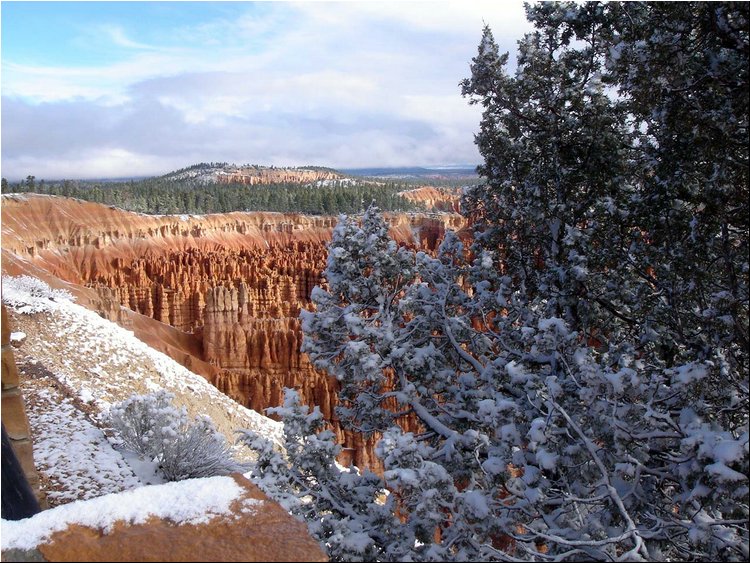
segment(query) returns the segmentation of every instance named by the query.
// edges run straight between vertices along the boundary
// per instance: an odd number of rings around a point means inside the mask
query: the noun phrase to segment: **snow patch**
[[[214,477],[205,479],[194,479],[140,488],[134,490],[65,505],[41,512],[30,518],[18,521],[1,520],[2,550],[15,549],[29,550],[48,540],[51,535],[74,524],[110,532],[117,521],[123,521],[130,524],[142,524],[152,517],[164,519],[180,524],[204,524],[221,515],[231,514],[230,505],[241,496],[244,490],[232,477]]]
[[[47,491],[48,498],[58,504],[82,499],[89,499],[111,493],[117,493],[140,486],[141,482],[133,473],[121,454],[114,449],[102,431],[86,419],[84,414],[76,408],[70,398],[43,389],[35,392],[30,389],[27,393],[32,400],[28,401],[27,414],[31,426],[34,430],[34,456],[37,467],[54,486]]]
[[[463,499],[465,503],[474,517],[480,519],[486,518],[490,516],[491,512],[486,499],[485,494],[481,491],[466,491],[463,495]]]
[[[730,468],[722,462],[715,462],[717,463],[710,464],[705,467],[706,471],[719,481],[724,481],[739,482],[748,480],[748,477],[744,474]]]
[[[555,469],[556,467],[559,456],[543,448],[537,449],[536,456],[537,462],[541,468],[551,471]]]
[[[718,461],[725,463],[732,463],[740,460],[747,455],[746,451],[747,447],[747,441],[743,442],[739,440],[721,440],[713,447],[713,457]]]
[[[23,342],[26,338],[26,333],[22,332],[12,332],[10,335],[10,341],[11,343],[16,342]]]
[[[2,302],[8,307],[21,314],[32,314],[54,310],[57,303],[64,301],[73,301],[73,295],[63,290],[54,290],[42,280],[29,276],[12,277],[2,276]]]
[[[692,362],[675,369],[677,378],[681,383],[686,384],[705,378],[708,374],[708,370],[706,365],[700,363]]]
[[[540,319],[538,323],[538,329],[541,331],[546,331],[550,330],[554,328],[560,336],[566,336],[569,331],[564,320],[560,318],[554,317],[550,317],[552,318]]]

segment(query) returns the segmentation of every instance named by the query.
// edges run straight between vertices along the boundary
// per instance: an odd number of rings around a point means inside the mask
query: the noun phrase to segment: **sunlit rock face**
[[[459,213],[460,209],[460,189],[454,188],[442,188],[431,186],[424,186],[414,189],[400,192],[399,195],[415,203],[421,204],[427,210]]]
[[[332,170],[320,169],[308,169],[270,168],[254,166],[245,166],[241,167],[227,167],[216,173],[216,179],[219,183],[252,185],[276,183],[293,183],[304,184],[342,179],[343,175]]]
[[[2,524],[10,539],[4,539],[3,560],[16,561],[328,561],[317,541],[310,537],[305,524],[297,520],[240,474],[230,476],[188,480],[162,485],[156,485],[77,502],[40,513],[26,520]]]
[[[3,273],[14,275],[25,273],[41,277],[54,286],[67,282],[82,304],[134,331],[139,338],[206,378],[227,395],[256,411],[281,404],[285,387],[296,388],[308,404],[318,405],[357,465],[371,466],[374,458],[371,442],[342,430],[335,417],[337,382],[314,368],[300,351],[301,337],[299,312],[312,307],[310,296],[314,286],[322,284],[328,245],[337,218],[261,212],[187,216],[148,216],[63,197],[31,196],[3,196],[2,218]],[[387,214],[392,236],[401,244],[434,251],[448,229],[457,230],[464,226],[462,216],[455,214]]]

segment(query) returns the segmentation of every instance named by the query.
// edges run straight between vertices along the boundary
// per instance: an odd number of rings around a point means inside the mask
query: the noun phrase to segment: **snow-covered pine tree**
[[[389,238],[387,226],[376,209],[370,208],[359,223],[355,219],[342,218],[333,235],[325,276],[330,290],[316,289],[313,295],[316,311],[303,313],[304,348],[315,365],[336,375],[341,385],[341,421],[352,429],[386,433],[377,450],[384,464],[385,485],[390,492],[386,506],[397,518],[377,548],[383,559],[445,560],[486,557],[493,539],[502,535],[498,520],[485,518],[502,494],[500,481],[493,476],[487,479],[482,467],[494,422],[478,414],[483,400],[494,399],[495,393],[478,380],[484,363],[492,356],[489,339],[473,329],[468,313],[469,297],[463,280],[470,274],[461,242],[449,233],[435,258],[399,247]],[[409,416],[418,421],[419,434],[406,433],[395,423],[400,416]]]
[[[601,8],[600,18],[614,33],[607,55],[605,79],[616,88],[638,134],[629,174],[637,188],[628,206],[632,235],[626,260],[640,282],[635,286],[637,309],[634,313],[644,329],[642,338],[660,347],[660,359],[668,365],[696,358],[713,358],[730,374],[748,373],[748,238],[750,215],[750,180],[748,176],[748,101],[750,94],[748,75],[750,4],[688,2],[673,4],[609,4]],[[741,393],[742,379],[730,375],[722,386]]]
[[[480,248],[493,250],[499,270],[512,278],[529,306],[579,326],[590,335],[601,333],[612,312],[626,309],[620,289],[613,291],[604,273],[616,267],[620,258],[603,241],[616,241],[622,248],[623,218],[620,211],[633,190],[624,176],[628,155],[628,137],[623,110],[607,95],[602,80],[602,65],[606,51],[605,28],[594,16],[574,29],[567,24],[568,6],[545,2],[531,11],[538,28],[520,41],[515,77],[506,73],[507,54],[500,56],[490,28],[485,27],[477,56],[471,63],[472,76],[462,82],[462,94],[483,108],[481,128],[475,139],[485,162],[479,169],[487,183],[469,191],[463,204],[474,224],[475,241]],[[570,13],[595,12],[601,8],[589,5]]]
[[[516,78],[488,73],[486,69],[504,66],[487,29],[463,92],[485,108],[477,142],[486,161],[483,171],[488,181],[468,194],[467,206],[475,218],[475,252],[495,252],[503,275],[492,288],[504,311],[493,312],[492,299],[476,299],[483,318],[494,314],[492,331],[514,359],[513,369],[527,374],[546,346],[524,344],[523,331],[555,321],[544,316],[559,315],[564,334],[575,335],[573,356],[558,347],[545,369],[556,385],[536,392],[546,405],[526,435],[540,438],[518,448],[532,452],[541,442],[552,457],[537,467],[555,490],[589,490],[580,496],[563,494],[555,500],[590,521],[592,507],[606,527],[600,546],[612,541],[613,531],[623,534],[611,554],[646,557],[745,557],[748,549],[748,491],[748,329],[748,196],[747,102],[748,6],[733,4],[549,4],[528,8],[528,15],[538,30],[521,42]],[[591,552],[590,532],[567,521],[564,534],[545,532],[541,536],[551,555],[567,544]],[[607,139],[593,136],[585,112],[613,117],[618,127],[605,129]],[[611,493],[606,508],[594,500],[597,470]],[[590,97],[591,79],[611,87],[605,99]],[[581,473],[560,479],[560,467],[577,463]],[[566,198],[549,198],[544,184],[561,186]],[[559,439],[558,428],[579,439],[578,447]],[[589,139],[586,151],[575,152],[575,139]],[[577,447],[588,454],[589,461],[572,454]],[[525,530],[538,529],[539,521],[530,520]],[[588,170],[589,152],[599,164]],[[545,503],[534,503],[541,516]]]
[[[306,336],[301,351],[310,353],[315,367],[325,370],[343,382],[340,394],[343,404],[338,414],[357,430],[366,433],[383,430],[391,426],[394,416],[391,412],[380,407],[394,394],[387,391],[388,377],[384,371],[388,366],[388,352],[394,345],[394,326],[399,314],[397,309],[398,297],[413,279],[415,274],[413,254],[398,246],[388,235],[388,228],[376,207],[370,207],[363,216],[361,227],[354,221],[341,216],[332,236],[325,278],[329,287],[328,292],[316,287],[312,294],[312,300],[319,311],[326,311],[326,315],[302,312],[302,322]]]
[[[690,4],[670,10],[662,4],[540,4],[527,10],[537,29],[520,43],[519,71],[510,78],[488,28],[463,90],[484,108],[479,144],[487,182],[470,193],[466,201],[475,226],[471,255],[449,234],[435,257],[400,249],[388,239],[386,225],[372,209],[360,224],[343,218],[333,237],[326,275],[330,288],[313,293],[317,311],[304,313],[305,349],[316,365],[335,375],[342,385],[343,420],[357,430],[386,432],[377,451],[384,461],[388,501],[378,509],[387,531],[367,545],[376,559],[507,560],[745,560],[748,556],[747,222],[743,214],[747,174],[747,105],[727,98],[747,90],[747,8],[734,4]],[[394,424],[404,412],[420,421],[419,432],[407,433]],[[681,154],[680,135],[702,142]],[[317,515],[337,513],[324,503]],[[696,91],[702,82],[710,86],[708,94]],[[292,471],[307,466],[292,460]]]
[[[279,413],[288,423],[289,469],[267,446],[259,466],[264,476],[282,475],[268,491],[280,498],[293,494],[306,497],[303,513],[337,560],[365,557],[381,560],[544,559],[670,558],[679,554],[730,559],[748,549],[741,517],[746,506],[747,435],[702,419],[695,402],[714,366],[697,361],[669,369],[658,368],[639,357],[620,354],[614,363],[608,354],[590,346],[560,318],[538,316],[513,289],[513,280],[497,274],[486,250],[467,264],[460,242],[449,234],[435,259],[422,253],[401,255],[420,275],[392,296],[389,344],[377,343],[382,385],[368,398],[370,411],[346,410],[356,426],[394,420],[383,397],[393,398],[398,409],[411,412],[422,423],[420,434],[405,433],[396,426],[387,429],[378,449],[385,466],[384,481],[335,468],[331,434],[321,430],[321,420],[290,398]],[[336,338],[310,338],[305,346],[314,361],[356,366],[352,350],[370,358],[375,345],[376,322],[367,331],[351,319],[347,320],[358,331],[338,330]],[[349,294],[316,291],[317,312],[305,314],[305,331],[312,326],[335,326],[346,312],[363,311],[363,322],[383,313],[385,302],[374,311],[351,306]],[[351,220],[342,222],[331,248],[346,244],[353,255],[388,242],[384,224],[372,209],[362,228]],[[373,371],[350,368],[337,373],[343,387],[368,387]],[[343,270],[330,261],[338,289],[362,283],[356,269]],[[391,492],[383,505],[372,502],[384,485]],[[393,257],[380,253],[370,271],[378,271],[378,258],[389,264]]]
[[[270,410],[284,420],[284,455],[277,451],[268,439],[253,431],[244,430],[239,440],[258,452],[258,459],[252,471],[252,477],[265,491],[292,513],[302,517],[308,522],[310,531],[325,547],[332,561],[348,561],[398,560],[398,553],[390,557],[383,549],[399,544],[392,535],[401,526],[393,513],[390,500],[378,501],[384,492],[384,485],[379,477],[368,471],[359,472],[356,468],[343,468],[336,463],[336,457],[342,448],[335,441],[335,436],[325,425],[322,415],[317,407],[311,410],[301,402],[296,390],[286,389],[284,405]]]

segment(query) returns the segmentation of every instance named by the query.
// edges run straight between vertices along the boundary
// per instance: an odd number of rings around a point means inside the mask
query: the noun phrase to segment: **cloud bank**
[[[30,174],[47,179],[139,176],[157,174],[202,161],[295,165],[313,164],[337,167],[427,165],[480,162],[472,137],[478,127],[479,111],[460,97],[459,81],[468,75],[484,21],[490,24],[502,49],[514,52],[517,39],[528,29],[520,4],[492,2],[280,3],[235,5],[177,25],[162,11],[163,22],[151,14],[145,33],[133,17],[101,18],[71,31],[66,40],[78,49],[52,51],[21,49],[24,39],[14,35],[7,39],[6,26],[13,26],[13,12],[3,5],[2,116],[2,176],[15,180]],[[102,55],[96,61],[83,61],[80,55],[87,47]],[[187,3],[177,9],[201,11],[202,4]]]

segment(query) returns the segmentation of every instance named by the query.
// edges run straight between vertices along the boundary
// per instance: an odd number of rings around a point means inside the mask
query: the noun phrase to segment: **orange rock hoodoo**
[[[193,248],[143,256],[127,262],[122,258],[113,259],[111,270],[94,272],[83,281],[100,288],[100,293],[116,300],[133,310],[190,333],[204,325],[204,313],[232,311],[245,317],[262,318],[297,317],[301,307],[307,303],[313,287],[320,282],[321,267],[325,262],[325,247],[323,242],[291,241],[263,248],[223,249],[207,250]]]
[[[360,466],[372,466],[372,445],[357,435],[345,434],[335,420],[336,380],[314,369],[301,351],[300,310],[311,307],[310,294],[320,282],[335,218],[272,213],[240,213],[186,217],[141,215],[70,199],[33,196],[3,198],[3,270],[13,274],[41,271],[71,283],[91,288],[84,303],[116,322],[138,326],[146,338],[161,335],[157,346],[191,369],[208,377],[222,392],[258,412],[282,403],[284,386],[298,389],[306,403],[318,405],[344,445],[353,450],[353,461]],[[458,214],[434,216],[395,214],[388,217],[392,236],[401,243],[434,249],[444,235],[446,227],[459,229],[463,220]],[[141,315],[124,315],[117,303]]]

